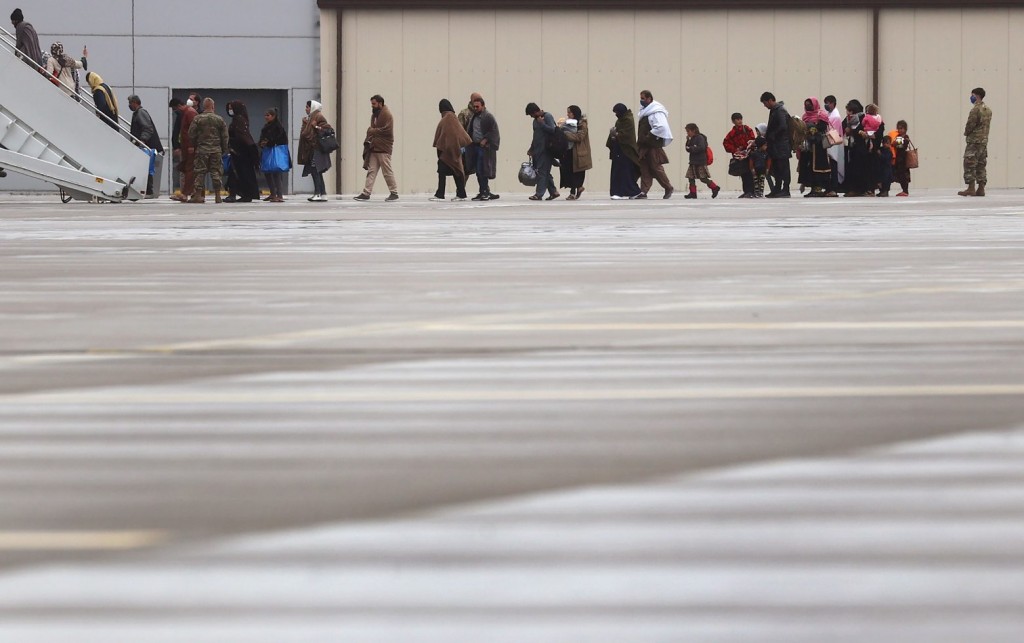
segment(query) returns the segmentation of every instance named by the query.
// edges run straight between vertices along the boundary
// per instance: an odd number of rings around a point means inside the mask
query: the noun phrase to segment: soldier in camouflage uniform
[[[987,147],[992,116],[992,111],[983,101],[986,94],[984,88],[976,88],[972,91],[971,100],[974,106],[969,115],[965,128],[966,146],[963,159],[964,169],[964,181],[968,186],[966,190],[957,193],[961,196],[985,196],[985,188],[987,181]]]
[[[195,191],[188,203],[205,203],[205,175],[210,174],[215,195],[215,203],[221,203],[222,169],[223,156],[228,153],[228,133],[227,126],[223,119],[215,113],[215,103],[210,97],[203,100],[203,112],[194,118],[189,129],[189,136],[195,148]]]

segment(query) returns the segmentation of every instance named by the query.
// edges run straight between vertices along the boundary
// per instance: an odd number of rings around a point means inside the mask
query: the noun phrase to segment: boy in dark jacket
[[[689,154],[689,165],[686,176],[689,182],[689,193],[683,197],[689,199],[697,199],[697,193],[696,180],[700,180],[712,189],[712,198],[716,198],[721,188],[711,179],[708,168],[708,142],[706,136],[700,133],[698,126],[690,122],[685,128],[687,136],[685,148]]]
[[[890,188],[894,178],[893,165],[893,158],[891,146],[892,142],[891,137],[887,135],[882,138],[882,144],[879,149],[879,197],[888,197]]]
[[[770,173],[772,161],[768,154],[766,139],[762,136],[758,136],[755,142],[754,147],[748,156],[750,167],[750,171],[754,179],[754,198],[762,198],[765,196],[764,191],[766,176]]]

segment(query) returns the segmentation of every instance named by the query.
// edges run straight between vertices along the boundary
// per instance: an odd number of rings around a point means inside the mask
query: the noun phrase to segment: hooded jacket
[[[789,129],[790,123],[790,115],[786,109],[783,101],[777,101],[774,107],[770,109],[765,137],[768,144],[768,152],[770,157],[774,159],[788,159],[791,155],[791,150]]]

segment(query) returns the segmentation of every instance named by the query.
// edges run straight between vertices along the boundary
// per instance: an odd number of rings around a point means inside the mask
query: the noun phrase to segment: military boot
[[[221,189],[217,188],[214,190],[215,198],[215,203],[219,203],[218,204],[222,203]]]
[[[976,190],[973,196],[982,197],[986,196],[985,191],[986,182],[979,182]]]
[[[964,197],[975,196],[976,194],[975,182],[971,181],[968,185],[967,190],[959,191],[957,194]]]
[[[205,203],[205,189],[197,189],[193,194],[191,198],[186,203],[201,204]]]

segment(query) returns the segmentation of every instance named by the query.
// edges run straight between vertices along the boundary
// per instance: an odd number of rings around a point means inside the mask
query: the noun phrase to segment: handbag
[[[328,154],[332,153],[340,148],[334,129],[329,126],[324,126],[319,133],[318,145],[321,151]]]
[[[919,165],[919,157],[918,148],[911,142],[905,153],[906,165],[907,169],[918,169]]]
[[[738,177],[742,176],[747,172],[749,165],[748,159],[731,158],[729,162],[728,171],[729,175]]]
[[[518,176],[520,182],[525,186],[536,186],[538,182],[538,175],[536,170],[533,166],[532,161],[527,161],[522,163]]]
[[[839,131],[832,127],[829,127],[826,134],[826,137],[829,144],[829,147],[842,144],[844,137]]]
[[[231,158],[231,154],[225,154],[222,158],[222,167],[224,177],[228,176],[232,167]]]
[[[264,147],[261,153],[260,171],[264,173],[283,173],[288,171],[292,168],[288,145],[271,146]]]

